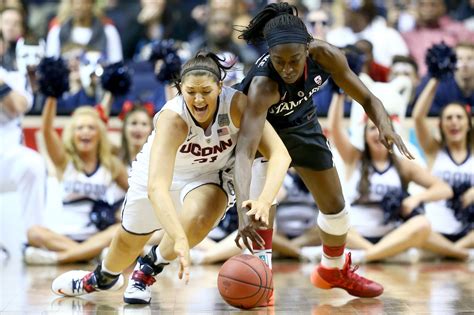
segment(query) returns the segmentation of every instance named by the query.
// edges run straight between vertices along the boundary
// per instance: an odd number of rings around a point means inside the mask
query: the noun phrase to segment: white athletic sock
[[[327,268],[337,268],[342,269],[344,265],[345,260],[343,255],[335,257],[330,257],[326,255],[323,253],[321,260],[321,265]]]
[[[270,269],[272,269],[272,249],[254,249],[254,256],[255,256],[263,261],[267,264]]]

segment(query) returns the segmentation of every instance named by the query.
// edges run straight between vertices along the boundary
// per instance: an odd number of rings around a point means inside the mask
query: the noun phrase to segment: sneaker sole
[[[333,286],[322,278],[317,271],[316,269],[311,275],[310,280],[313,285],[314,286],[318,288],[327,290],[333,288]]]
[[[124,297],[124,302],[128,304],[150,304],[151,301],[151,297],[148,301],[140,299],[132,298],[128,298]]]

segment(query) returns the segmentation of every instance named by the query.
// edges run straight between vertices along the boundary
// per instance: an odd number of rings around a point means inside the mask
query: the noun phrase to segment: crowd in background
[[[144,0],[138,1],[116,0],[2,0],[0,4],[0,91],[4,104],[12,102],[11,108],[1,108],[0,130],[7,131],[18,148],[9,152],[11,164],[20,165],[10,177],[19,179],[12,185],[35,200],[22,206],[32,222],[26,223],[28,247],[25,253],[27,263],[64,263],[90,259],[106,248],[117,224],[104,205],[118,205],[124,196],[126,172],[152,129],[151,117],[176,93],[171,87],[173,70],[203,48],[218,53],[229,65],[235,64],[224,83],[229,86],[240,81],[248,69],[267,48],[249,45],[237,36],[261,8],[271,1],[257,0]],[[426,218],[406,216],[397,221],[386,217],[359,219],[365,222],[349,238],[353,248],[361,250],[358,261],[365,262],[393,256],[411,246],[430,250],[439,255],[465,260],[474,255],[466,249],[474,247],[474,172],[472,118],[474,99],[474,0],[447,1],[439,0],[390,0],[288,1],[295,6],[314,38],[327,41],[345,51],[352,69],[399,121],[410,115],[421,122],[428,116],[440,117],[441,124],[454,124],[463,137],[459,140],[448,127],[441,127],[442,145],[435,148],[427,140],[426,130],[416,130],[422,150],[418,154],[423,172],[435,174],[436,153],[446,149],[454,167],[459,166],[467,177],[454,183],[448,181],[453,191],[446,193],[445,203],[463,210],[467,215],[428,208]],[[277,221],[281,238],[274,240],[275,249],[285,256],[317,259],[317,254],[302,249],[319,244],[316,227],[316,207],[303,183],[290,171],[282,191]],[[75,230],[84,219],[84,213],[57,217],[55,222],[46,222],[40,217],[45,191],[33,189],[40,186],[44,190],[46,169],[32,166],[45,164],[37,153],[20,145],[20,135],[14,132],[24,115],[43,115],[41,131],[46,139],[47,155],[52,158],[64,209],[86,209],[86,221],[95,219],[88,212],[108,217],[112,222],[106,226],[88,225],[86,229]],[[318,116],[329,117],[328,137],[336,143],[345,136],[333,133],[342,115],[351,117],[351,140],[355,150],[366,152],[365,129],[360,130],[359,105],[326,83],[313,97]],[[238,249],[228,252],[236,227],[235,216],[229,215],[201,246],[192,252],[195,263],[212,263],[234,254]],[[41,88],[38,66],[43,57],[61,57],[64,62],[63,80],[68,82],[57,95]],[[123,120],[122,143],[117,149],[107,141],[106,126],[110,114]],[[129,84],[120,88],[111,88],[104,79],[111,64],[128,73]],[[442,75],[430,70],[428,59],[441,60],[442,55],[452,53],[452,75]],[[60,140],[53,127],[54,116],[73,114]],[[92,198],[78,201],[75,194],[88,189],[74,186],[80,176],[90,181]],[[359,159],[347,161],[347,152],[336,145],[336,150],[342,150],[340,163],[346,168],[358,166]],[[385,235],[397,228],[405,238],[390,237],[395,241],[382,243]],[[376,235],[369,231],[372,223],[388,228]],[[428,188],[435,183],[408,177],[412,181]],[[461,158],[454,154],[458,142],[465,146]],[[444,42],[436,55],[430,55],[430,47]],[[396,251],[389,249],[404,241],[406,246]],[[347,185],[359,183],[347,173]],[[355,197],[358,208],[368,206]],[[5,141],[1,149],[6,162]],[[407,261],[414,260],[412,251]],[[215,243],[222,242],[222,251]],[[13,91],[2,90],[6,85]],[[330,108],[339,108],[331,114]]]
[[[236,62],[235,69],[227,79],[229,85],[240,80],[248,67],[264,52],[266,48],[250,46],[238,38],[238,30],[247,25],[254,13],[263,7],[269,1],[244,1],[203,0],[183,1],[175,0],[125,1],[115,0],[56,1],[52,0],[22,1],[3,1],[0,43],[1,66],[7,70],[17,70],[26,71],[25,64],[17,55],[39,44],[38,53],[48,56],[60,56],[67,60],[70,68],[70,89],[60,101],[59,114],[70,114],[78,105],[95,105],[100,101],[102,92],[91,77],[101,65],[124,60],[132,72],[133,82],[131,92],[113,102],[112,114],[119,114],[125,100],[154,102],[156,112],[169,96],[165,88],[166,82],[154,79],[154,66],[149,60],[151,43],[156,40],[173,39],[179,49],[179,55],[183,62],[200,49],[208,49],[221,54],[230,63]],[[348,45],[355,45],[364,58],[363,73],[367,73],[373,81],[386,82],[399,74],[410,74],[414,91],[406,112],[411,113],[412,105],[429,79],[425,62],[425,53],[434,43],[445,42],[448,46],[471,45],[474,41],[474,4],[470,0],[458,1],[349,1],[291,1],[299,10],[300,17],[304,20],[313,36],[342,48]],[[461,57],[456,76],[442,80],[429,115],[436,116],[442,107],[451,101],[458,101],[472,105],[474,85],[472,78],[472,53]],[[330,93],[322,90],[315,98],[319,116],[326,117],[330,102]],[[40,114],[45,98],[37,94],[30,114]]]

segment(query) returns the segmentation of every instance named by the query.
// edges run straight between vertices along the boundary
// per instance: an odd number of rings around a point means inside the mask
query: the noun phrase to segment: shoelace
[[[80,293],[82,291],[83,285],[83,280],[82,278],[80,279],[73,279],[72,282],[72,292],[75,293]]]
[[[348,283],[349,288],[352,289],[363,289],[365,285],[369,285],[372,281],[369,280],[363,277],[362,277],[355,273],[358,269],[360,265],[355,265],[351,267],[352,260],[351,262],[351,253],[349,253],[348,252],[346,261],[342,271],[350,281]]]
[[[93,273],[91,272],[82,278],[78,279],[73,279],[72,282],[72,292],[75,293],[82,293],[82,291],[85,291],[89,293],[97,290],[98,289],[94,287],[93,283],[88,283],[92,276],[93,278]]]
[[[132,275],[132,279],[134,280],[134,284],[131,286],[142,291],[146,290],[146,286],[151,286],[156,280],[153,276],[145,274],[144,272],[139,270],[135,270]]]

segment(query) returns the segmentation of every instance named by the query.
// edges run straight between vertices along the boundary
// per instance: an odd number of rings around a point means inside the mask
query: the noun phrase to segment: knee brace
[[[317,221],[319,228],[323,231],[328,234],[335,235],[343,235],[347,233],[350,227],[349,217],[347,208],[344,208],[342,211],[336,214],[330,214],[332,215],[325,214],[320,211],[319,212]]]

